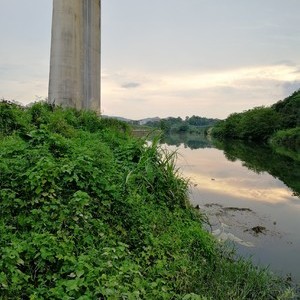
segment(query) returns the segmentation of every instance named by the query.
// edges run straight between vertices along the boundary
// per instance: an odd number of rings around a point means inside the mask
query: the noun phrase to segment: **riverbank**
[[[1,103],[0,164],[0,235],[0,293],[1,299],[25,298],[36,299],[239,299],[293,299],[293,291],[289,288],[288,283],[266,271],[261,270],[244,260],[235,260],[233,253],[220,246],[216,239],[203,229],[204,216],[190,206],[187,196],[188,182],[180,176],[175,165],[175,154],[163,152],[155,140],[149,147],[140,139],[133,138],[128,127],[119,121],[99,118],[93,113],[60,108],[38,103],[29,108],[24,108],[8,103]]]
[[[259,143],[259,144],[268,143],[272,146],[274,150],[283,154],[286,153],[290,157],[291,155],[299,160],[297,154],[300,148],[300,90],[297,90],[291,95],[283,100],[277,102],[269,107],[258,107],[239,113],[233,113],[224,120],[221,121],[214,126],[211,131],[212,135],[218,139],[225,140],[233,139]]]

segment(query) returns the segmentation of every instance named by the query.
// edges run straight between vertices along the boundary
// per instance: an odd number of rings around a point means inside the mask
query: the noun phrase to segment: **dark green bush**
[[[299,127],[300,123],[300,91],[296,91],[292,95],[281,101],[279,101],[270,107],[259,107],[240,113],[236,113],[232,114],[226,119],[217,123],[212,130],[212,135],[217,138],[226,139],[238,139],[250,141],[263,142],[268,141],[271,137],[274,141],[273,146],[277,143],[285,144],[285,146],[295,148],[295,145],[298,143],[297,134],[292,137],[288,131],[279,133],[273,137],[272,137],[278,130],[284,130]],[[289,136],[283,137],[286,133]]]
[[[272,138],[271,144],[274,146],[284,147],[292,150],[299,153],[300,151],[300,127],[296,127],[296,128],[278,131]]]

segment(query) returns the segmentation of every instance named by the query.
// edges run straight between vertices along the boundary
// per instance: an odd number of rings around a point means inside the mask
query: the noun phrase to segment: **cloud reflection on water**
[[[226,159],[222,151],[215,149],[199,149],[196,151],[186,148],[179,148],[178,166],[182,169],[184,176],[189,178],[193,184],[196,184],[202,193],[207,193],[216,194],[233,197],[238,199],[265,202],[274,204],[285,203],[295,203],[299,198],[292,195],[292,191],[279,180],[266,172],[257,173],[245,167],[242,162],[238,160],[233,162]]]
[[[191,182],[199,187],[203,191],[208,191],[211,193],[225,194],[236,198],[245,199],[256,201],[261,201],[275,204],[281,202],[288,202],[297,197],[291,196],[291,191],[284,187],[264,186],[259,186],[253,187],[254,183],[251,179],[241,178],[231,178],[233,177],[212,180],[204,174],[184,172],[185,176],[191,178]],[[274,178],[275,182],[278,180]]]

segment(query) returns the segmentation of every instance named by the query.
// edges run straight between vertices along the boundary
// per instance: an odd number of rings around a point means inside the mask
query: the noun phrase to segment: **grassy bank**
[[[175,166],[175,155],[162,152],[155,141],[149,147],[140,139],[133,138],[128,127],[119,121],[99,118],[91,112],[77,111],[38,103],[29,108],[24,108],[3,101],[0,105],[1,128],[0,140],[0,299],[199,299],[292,299],[292,292],[285,282],[267,272],[258,269],[248,262],[233,259],[233,254],[222,247],[202,228],[203,217],[189,205],[187,197],[188,182],[180,177]]]

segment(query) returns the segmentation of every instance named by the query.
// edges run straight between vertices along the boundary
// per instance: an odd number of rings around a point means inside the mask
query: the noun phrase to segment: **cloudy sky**
[[[102,113],[137,119],[153,116],[186,116],[197,115],[211,117],[224,118],[233,112],[239,112],[256,106],[269,105],[287,96],[300,87],[300,0],[126,0],[102,0]],[[25,104],[47,96],[49,68],[52,0],[0,0],[0,98],[14,99]]]

